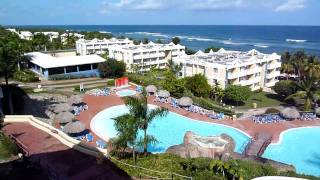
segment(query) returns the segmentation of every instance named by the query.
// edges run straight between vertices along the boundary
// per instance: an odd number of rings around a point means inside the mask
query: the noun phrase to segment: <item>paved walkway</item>
[[[32,163],[36,163],[40,165],[45,173],[54,179],[122,179],[131,179],[126,174],[112,164],[111,162],[107,161],[106,164],[98,165],[95,157],[90,156],[69,148],[53,137],[42,131],[34,127],[28,123],[13,123],[5,126],[3,130],[4,130],[5,134],[14,136],[21,142],[26,146],[29,152],[29,159]]]
[[[160,106],[166,107],[171,111],[190,118],[202,121],[227,125],[237,128],[245,132],[253,137],[258,133],[264,132],[272,135],[272,142],[277,142],[279,138],[280,133],[288,129],[293,128],[311,126],[320,126],[320,121],[302,121],[298,120],[290,121],[286,121],[278,123],[266,124],[255,124],[252,120],[248,118],[234,121],[230,119],[218,120],[213,120],[205,116],[195,113],[189,112],[183,109],[172,108],[169,104],[155,103],[153,101],[154,97],[150,96],[148,100],[150,104],[154,104]],[[98,96],[85,95],[84,100],[89,106],[89,110],[83,112],[77,117],[80,121],[84,122],[87,128],[90,129],[90,123],[92,118],[98,113],[106,108],[117,105],[124,104],[121,98],[115,95],[106,96],[102,96],[96,97]],[[99,137],[94,134],[95,138],[101,138],[103,139],[107,137]]]

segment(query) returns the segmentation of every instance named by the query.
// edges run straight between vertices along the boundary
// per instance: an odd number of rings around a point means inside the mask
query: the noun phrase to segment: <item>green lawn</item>
[[[284,103],[280,101],[275,94],[273,94],[262,92],[254,92],[252,96],[247,100],[243,106],[240,106],[237,108],[242,109],[251,109],[252,107],[252,103],[257,103],[257,108],[267,107],[271,107],[278,106],[281,104],[283,104]]]
[[[16,146],[9,138],[4,135],[5,134],[0,133],[0,160],[6,159],[11,157],[12,155],[17,154],[18,150]]]

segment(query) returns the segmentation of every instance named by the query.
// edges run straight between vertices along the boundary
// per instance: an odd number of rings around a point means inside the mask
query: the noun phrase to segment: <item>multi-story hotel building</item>
[[[109,57],[117,60],[125,62],[128,70],[132,69],[136,65],[139,71],[148,71],[152,67],[158,68],[162,69],[166,67],[168,60],[172,60],[173,58],[183,54],[185,54],[185,46],[179,45],[180,44],[175,45],[174,43],[164,44],[160,44],[149,42],[148,44],[144,44],[136,45],[132,44],[123,46],[116,45],[109,48]]]
[[[128,39],[115,39],[117,38],[106,39],[100,40],[95,38],[95,39],[90,40],[80,39],[76,41],[76,47],[77,53],[81,55],[96,54],[103,54],[107,52],[109,48],[110,47],[116,45],[126,45],[133,44],[133,41]]]
[[[223,89],[229,84],[247,86],[254,90],[267,87],[272,87],[278,81],[276,77],[280,75],[281,57],[275,53],[269,54],[265,54],[261,53],[256,50],[251,50],[247,52],[235,51],[228,51],[221,49],[217,52],[210,51],[209,53],[204,53],[200,51],[193,55],[188,55],[184,54],[174,58],[174,62],[181,65],[182,69],[179,76],[183,77],[192,76],[196,74],[204,74],[208,80],[209,84],[214,85],[219,84]]]

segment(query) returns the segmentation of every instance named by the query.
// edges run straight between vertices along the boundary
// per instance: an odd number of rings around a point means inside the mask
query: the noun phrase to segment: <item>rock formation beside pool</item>
[[[165,152],[177,155],[181,157],[188,158],[205,157],[209,158],[222,159],[227,159],[233,154],[235,146],[235,143],[233,139],[229,136],[225,134],[223,134],[219,136],[213,136],[203,137],[196,134],[190,131],[189,131],[185,133],[184,140],[183,144],[171,146]]]

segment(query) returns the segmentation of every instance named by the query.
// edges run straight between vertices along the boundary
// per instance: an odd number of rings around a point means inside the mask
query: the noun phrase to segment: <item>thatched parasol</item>
[[[287,119],[296,119],[300,117],[300,114],[296,109],[292,108],[286,108],[284,109],[280,112],[281,116]]]
[[[157,87],[153,85],[148,85],[146,88],[146,92],[151,93],[155,93],[157,91]]]
[[[170,97],[170,93],[166,90],[161,90],[156,94],[160,97],[166,98]]]
[[[58,104],[53,107],[53,112],[57,113],[71,111],[72,109],[70,105],[66,103],[60,103],[62,104]]]
[[[55,116],[55,119],[60,123],[67,123],[71,122],[74,118],[74,115],[70,112],[60,112],[59,114]]]
[[[70,122],[64,126],[63,131],[64,132],[68,134],[73,134],[80,133],[86,130],[85,126],[82,122],[78,121],[72,121],[74,122]]]
[[[81,103],[82,101],[83,103],[82,98],[80,95],[73,95],[69,98],[68,102],[70,105],[77,104]]]
[[[193,104],[193,100],[189,97],[183,97],[178,100],[178,104],[181,106],[191,106]]]

